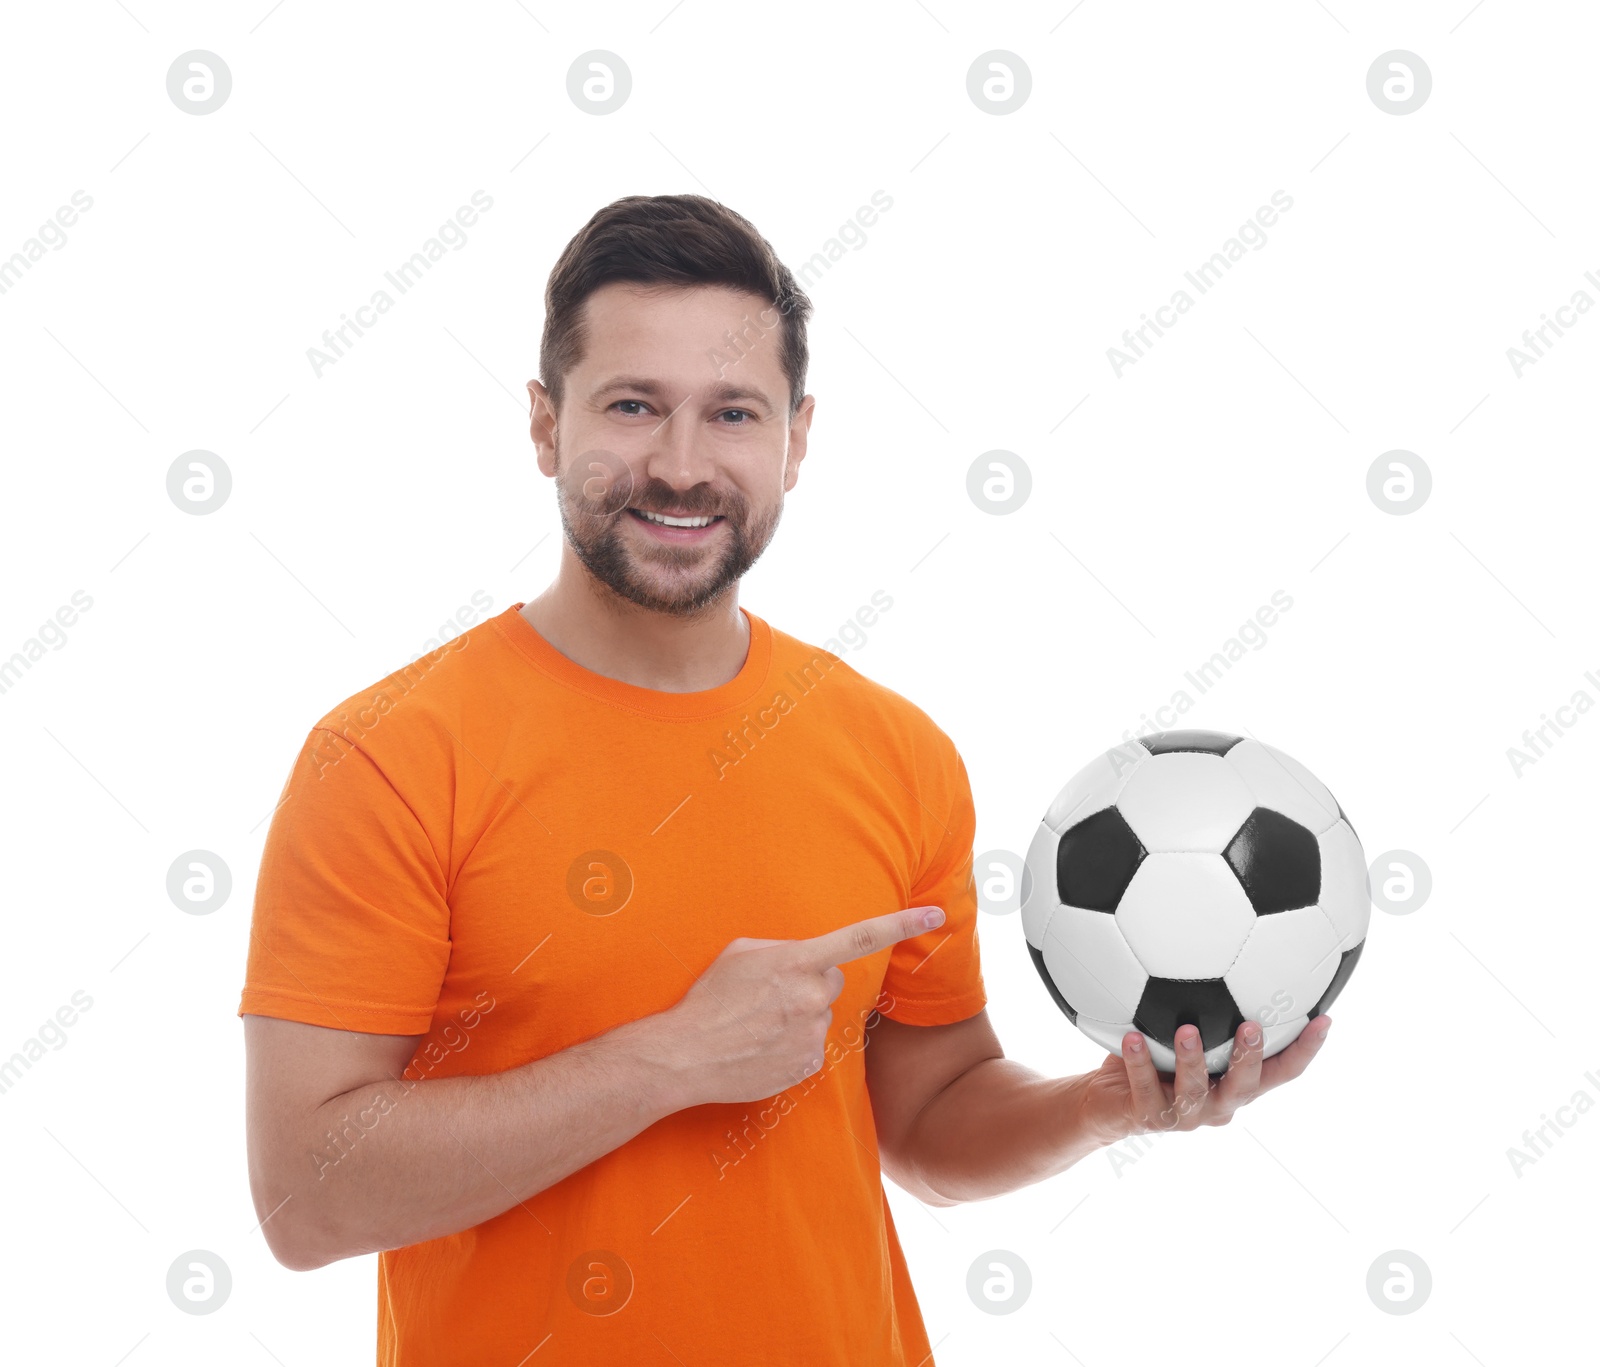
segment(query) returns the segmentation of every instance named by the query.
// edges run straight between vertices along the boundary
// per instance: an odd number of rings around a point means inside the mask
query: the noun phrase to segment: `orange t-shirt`
[[[519,603],[333,709],[307,735],[269,830],[259,874],[241,1011],[373,1034],[426,1034],[405,1074],[414,1079],[503,1072],[673,1005],[732,938],[804,938],[905,906],[941,905],[942,926],[844,968],[822,1071],[763,1102],[699,1105],[675,1113],[527,1201],[461,1232],[380,1254],[378,1362],[384,1367],[523,1362],[656,1364],[805,1362],[810,1367],[929,1367],[931,1352],[883,1189],[862,1053],[874,1012],[913,1026],[963,1021],[984,1007],[972,862],[974,813],[967,772],[952,741],[908,700],[748,612],[750,650],[735,678],[693,694],[649,690],[595,674],[559,653],[519,614]]]

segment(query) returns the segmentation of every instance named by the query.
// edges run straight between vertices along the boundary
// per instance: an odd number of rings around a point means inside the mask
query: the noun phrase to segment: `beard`
[[[717,605],[755,563],[772,540],[782,515],[783,498],[768,512],[753,513],[748,500],[735,489],[722,495],[705,483],[680,493],[658,478],[636,487],[625,464],[608,451],[587,452],[564,471],[558,442],[556,458],[557,505],[567,541],[594,581],[616,598],[653,612],[689,618]],[[630,506],[652,511],[677,510],[691,516],[720,515],[725,519],[706,544],[674,545],[651,540],[647,532],[633,530]]]

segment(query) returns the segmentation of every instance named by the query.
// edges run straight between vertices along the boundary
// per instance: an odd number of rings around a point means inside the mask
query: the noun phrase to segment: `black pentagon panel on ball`
[[[1208,1050],[1230,1040],[1245,1019],[1223,979],[1192,980],[1152,977],[1147,982],[1134,1016],[1134,1025],[1145,1034],[1169,1048],[1174,1048],[1177,1030],[1181,1025],[1192,1024],[1200,1030],[1202,1048]]]
[[[1320,852],[1316,835],[1292,819],[1270,808],[1256,807],[1223,852],[1258,915],[1296,909],[1316,904],[1320,895]]]
[[[1142,744],[1153,755],[1183,752],[1192,752],[1223,756],[1243,738],[1209,730],[1189,729],[1163,732],[1140,738]]]
[[[1116,807],[1109,807],[1077,823],[1060,836],[1057,849],[1057,892],[1061,904],[1090,910],[1114,913],[1123,894],[1147,851]]]
[[[1363,940],[1341,954],[1340,962],[1332,979],[1321,997],[1308,1014],[1308,1020],[1312,1019],[1326,1011],[1343,989],[1352,974],[1366,942]]]
[[[1072,1023],[1076,1025],[1077,1011],[1064,997],[1047,968],[1042,951],[1028,943],[1027,947],[1035,967],[1056,1004]]]

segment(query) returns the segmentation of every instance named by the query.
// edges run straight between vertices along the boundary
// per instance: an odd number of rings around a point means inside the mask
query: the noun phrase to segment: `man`
[[[1186,1026],[1173,1079],[1159,1077],[1137,1031],[1092,1075],[1047,1079],[1005,1058],[984,1010],[972,868],[974,810],[965,766],[948,737],[915,705],[738,606],[738,581],[768,546],[806,452],[815,399],[805,392],[807,299],[748,221],[699,195],[624,198],[597,213],[565,250],[548,283],[540,381],[528,384],[539,469],[554,480],[566,541],[554,584],[333,709],[306,737],[261,861],[245,990],[250,1185],[271,1251],[296,1270],[379,1250],[379,1362],[404,1367],[449,1363],[778,1363],[925,1367],[932,1355],[880,1180],[882,1172],[932,1205],[983,1199],[1053,1176],[1098,1147],[1139,1131],[1226,1123],[1234,1109],[1304,1069],[1330,1023],[1320,1016],[1289,1049],[1263,1063],[1257,1024],[1242,1025],[1231,1070],[1213,1085]]]

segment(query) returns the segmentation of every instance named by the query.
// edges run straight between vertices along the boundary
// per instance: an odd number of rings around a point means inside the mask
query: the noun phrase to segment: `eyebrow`
[[[591,401],[597,401],[620,391],[634,391],[658,400],[665,399],[665,387],[658,382],[647,378],[623,375],[614,377],[593,390],[590,395]],[[722,383],[701,391],[717,403],[756,402],[771,410],[776,407],[761,388],[740,386]]]

